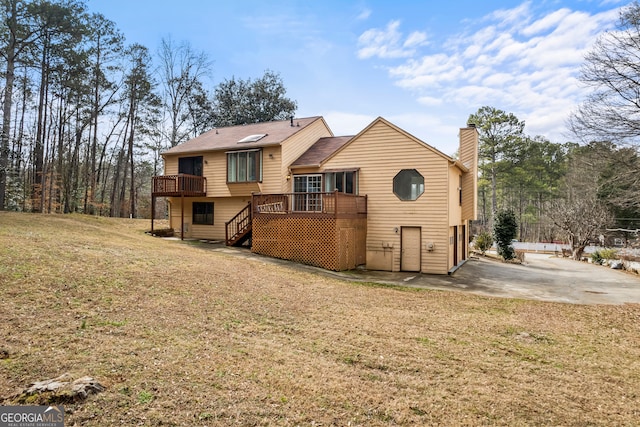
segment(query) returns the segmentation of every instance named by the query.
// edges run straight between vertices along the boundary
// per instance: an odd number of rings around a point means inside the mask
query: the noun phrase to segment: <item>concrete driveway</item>
[[[209,246],[212,250],[249,258],[257,258],[264,262],[286,265],[292,268],[313,272],[345,280],[417,287],[432,289],[467,292],[481,295],[580,304],[611,304],[640,303],[640,276],[622,271],[546,254],[526,253],[524,264],[510,264],[483,257],[472,257],[452,275],[429,275],[417,273],[369,271],[358,270],[343,272],[333,272],[288,261],[266,257],[252,253],[246,249],[227,247],[221,244],[214,244]]]
[[[473,257],[451,276],[442,276],[406,273],[371,272],[351,273],[339,273],[343,276],[352,276],[360,280],[365,280],[383,283],[391,283],[435,289],[463,291],[481,295],[581,304],[609,304],[640,303],[640,276],[618,270],[545,254],[526,253],[524,264],[510,264],[482,257]]]

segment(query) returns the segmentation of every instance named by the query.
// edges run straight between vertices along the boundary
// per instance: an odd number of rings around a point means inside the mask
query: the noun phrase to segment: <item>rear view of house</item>
[[[477,184],[477,131],[473,126],[460,129],[460,159],[456,161],[382,118],[378,118],[355,136],[334,136],[322,116],[215,129],[164,152],[165,176],[154,177],[153,198],[168,197],[171,226],[184,237],[226,241],[230,245],[249,245],[254,252],[336,270],[352,269],[359,265],[371,270],[404,271],[445,274],[467,258],[469,221],[475,219]]]

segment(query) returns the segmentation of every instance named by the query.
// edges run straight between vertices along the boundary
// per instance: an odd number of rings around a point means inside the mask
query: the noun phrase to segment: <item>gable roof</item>
[[[323,162],[333,157],[351,143],[367,132],[378,123],[382,123],[388,126],[394,130],[420,145],[445,159],[457,167],[464,172],[470,170],[459,161],[445,154],[434,147],[426,143],[409,133],[383,118],[379,117],[374,120],[366,127],[356,135],[352,137],[341,146],[336,149],[325,158]]]
[[[347,143],[353,136],[341,136],[339,137],[325,137],[321,138],[316,142],[296,160],[290,165],[290,168],[311,167],[318,167],[335,152]]]
[[[324,119],[319,116],[304,118],[295,118],[291,120],[276,121],[216,128],[202,134],[194,138],[169,149],[161,154],[168,155],[223,150],[239,150],[278,145],[316,121]],[[248,142],[238,142],[247,138]]]

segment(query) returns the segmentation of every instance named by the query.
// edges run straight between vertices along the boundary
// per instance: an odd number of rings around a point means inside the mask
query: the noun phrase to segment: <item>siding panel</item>
[[[400,271],[400,226],[418,226],[422,228],[422,271],[426,273],[446,273],[448,269],[448,218],[449,196],[448,185],[449,161],[441,155],[405,135],[383,122],[378,122],[350,143],[324,165],[325,169],[359,167],[359,194],[368,196],[367,244],[367,267],[385,269],[388,264],[393,271]],[[415,201],[400,201],[393,192],[393,178],[401,169],[415,169],[425,178],[425,192]],[[425,248],[428,242],[434,243],[436,249],[430,252]]]

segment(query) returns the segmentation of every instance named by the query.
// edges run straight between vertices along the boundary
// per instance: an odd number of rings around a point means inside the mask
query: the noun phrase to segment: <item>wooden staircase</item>
[[[248,205],[239,212],[229,221],[225,223],[225,238],[227,246],[241,246],[251,238],[252,234],[252,205],[250,201]]]

